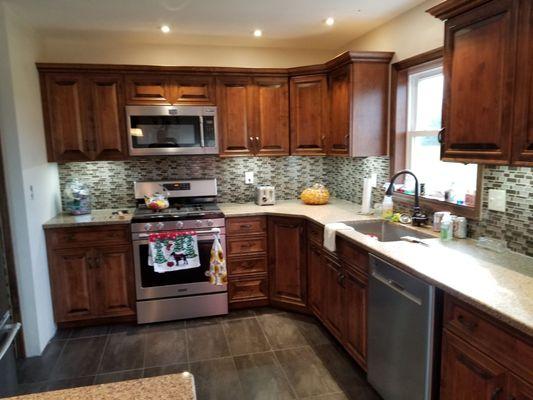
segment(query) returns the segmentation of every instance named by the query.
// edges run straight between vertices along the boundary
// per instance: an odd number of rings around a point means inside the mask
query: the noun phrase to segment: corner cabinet
[[[67,228],[49,228],[45,231],[46,237],[55,321],[62,326],[69,326],[132,320],[136,314],[135,305],[133,261],[129,225],[99,226]]]
[[[270,292],[270,302],[274,305],[280,305],[297,310],[306,310],[307,302],[307,268],[305,223],[304,219],[288,217],[268,217],[268,246],[269,252],[268,257]]]
[[[443,107],[443,128],[440,135],[442,146],[441,157],[444,161],[471,162],[486,164],[510,164],[531,165],[533,158],[532,97],[532,71],[527,66],[531,63],[532,47],[532,6],[530,0],[500,0],[484,1],[448,0],[427,11],[445,22],[444,69],[445,80]]]
[[[119,160],[127,157],[127,148],[126,144],[122,76],[114,75],[83,73],[41,73],[41,83],[43,102],[43,110],[48,156],[49,162],[104,160]]]

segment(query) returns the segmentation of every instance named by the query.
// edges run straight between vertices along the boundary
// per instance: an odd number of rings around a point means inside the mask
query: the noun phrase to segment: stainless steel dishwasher
[[[368,381],[385,400],[428,400],[432,398],[433,362],[433,344],[435,320],[435,288],[380,259],[371,254],[370,261],[368,329]]]

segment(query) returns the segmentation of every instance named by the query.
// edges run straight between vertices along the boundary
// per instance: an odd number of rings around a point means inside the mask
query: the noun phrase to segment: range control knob
[[[144,229],[145,231],[149,231],[152,230],[153,227],[152,224],[148,223],[144,225]]]
[[[202,222],[201,220],[197,220],[196,219],[195,224],[197,227],[201,227],[202,226]]]
[[[211,227],[215,224],[214,223],[213,220],[208,220],[207,223],[208,226]]]
[[[164,227],[164,223],[160,222],[156,224],[156,226],[158,230],[162,230]]]
[[[183,228],[184,224],[182,221],[178,221],[176,224],[176,228],[180,229]]]

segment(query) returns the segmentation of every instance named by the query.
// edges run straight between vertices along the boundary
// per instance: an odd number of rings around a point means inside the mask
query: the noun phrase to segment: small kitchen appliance
[[[255,192],[255,203],[260,206],[271,205],[275,205],[275,188],[272,186],[257,186]]]
[[[210,254],[214,241],[218,235],[224,255],[226,250],[224,215],[217,205],[217,186],[216,179],[192,179],[186,180],[155,182],[134,182],[134,188],[137,207],[132,218],[132,240],[133,244],[137,307],[137,323],[146,323],[227,314],[228,306],[227,285],[214,285],[210,283]],[[153,267],[149,265],[149,238],[152,233],[186,232],[193,231],[197,234],[200,267],[162,273],[155,272]],[[158,210],[149,209],[145,203],[145,195],[165,192],[168,197],[169,207]]]

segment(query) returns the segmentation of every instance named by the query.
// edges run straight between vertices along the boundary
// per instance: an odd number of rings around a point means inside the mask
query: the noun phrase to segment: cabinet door
[[[127,157],[127,151],[125,125],[125,113],[123,97],[122,77],[119,75],[91,75],[87,77],[87,82],[90,93],[91,105],[89,113],[92,129],[93,158],[99,160],[110,160],[123,159]]]
[[[217,101],[219,106],[218,113],[220,143],[221,155],[229,156],[236,155],[252,155],[257,146],[255,144],[255,136],[252,132],[253,118],[253,90],[252,79],[245,77],[226,77],[217,79]]]
[[[291,147],[291,154],[296,155],[321,155],[325,154],[325,144],[328,132],[328,96],[327,75],[313,75],[309,76],[292,77],[290,83]]]
[[[533,400],[533,385],[529,384],[517,377],[512,374],[509,374],[508,393],[508,400]]]
[[[116,316],[131,315],[135,314],[134,273],[131,245],[96,248],[97,255],[95,261],[96,285],[94,296],[98,303],[100,316]]]
[[[321,250],[316,244],[309,244],[308,249],[307,261],[308,271],[308,305],[315,315],[322,319],[323,319],[325,291],[324,285],[325,279],[325,261]]]
[[[254,108],[253,115],[255,120],[252,134],[255,140],[255,153],[261,155],[289,155],[289,106],[288,83],[287,78],[255,78],[254,81]]]
[[[306,266],[305,220],[294,218],[270,217],[268,223],[268,235],[270,287],[270,298],[272,302],[303,309],[306,305],[306,279],[307,275]]]
[[[206,76],[207,77],[197,76],[181,76],[181,77],[172,78],[171,85],[173,91],[172,96],[172,102],[176,104],[187,105],[215,105],[215,82],[214,77]]]
[[[330,73],[329,79],[330,81],[330,128],[329,135],[327,139],[327,153],[334,155],[348,155],[350,140],[352,92],[351,87],[351,65],[347,65],[339,68]]]
[[[445,331],[443,336],[441,376],[441,400],[503,400],[506,376],[506,372],[504,368],[494,361],[452,334]]]
[[[519,28],[518,55],[518,67],[516,71],[516,82],[515,111],[513,145],[513,164],[518,165],[533,166],[533,68],[525,66],[530,65],[533,58],[533,3],[530,1],[521,1]]]
[[[43,104],[46,128],[49,161],[82,161],[91,159],[92,139],[88,131],[86,107],[87,106],[82,74],[72,74],[46,74],[44,78],[44,89],[45,97]]]
[[[82,248],[74,248],[76,249],[54,250],[51,257],[50,269],[53,301],[55,318],[56,322],[63,322],[90,318],[97,315],[97,306],[92,295],[95,289],[94,269],[95,263],[95,256],[92,249]]]
[[[171,87],[168,77],[164,76],[153,75],[142,75],[136,76],[128,75],[125,77],[126,93],[126,103],[129,105],[171,105]]]
[[[514,76],[516,56],[516,13],[513,9],[513,0],[490,1],[470,11],[448,20],[445,26],[444,78],[445,86],[443,107],[444,124],[442,154],[442,160],[452,161],[505,164],[510,162],[510,147],[512,132],[512,117],[514,90]]]
[[[325,287],[325,307],[324,322],[326,326],[330,331],[338,340],[342,341],[344,329],[345,316],[343,314],[343,295],[344,290],[342,286],[344,283],[345,278],[340,269],[340,265],[327,257],[325,257],[325,279],[324,283]]]
[[[367,278],[364,274],[349,270],[344,270],[345,278],[343,282],[344,296],[344,306],[343,315],[346,321],[344,326],[345,330],[343,336],[345,345],[350,354],[357,360],[362,367],[366,367],[367,343]]]

